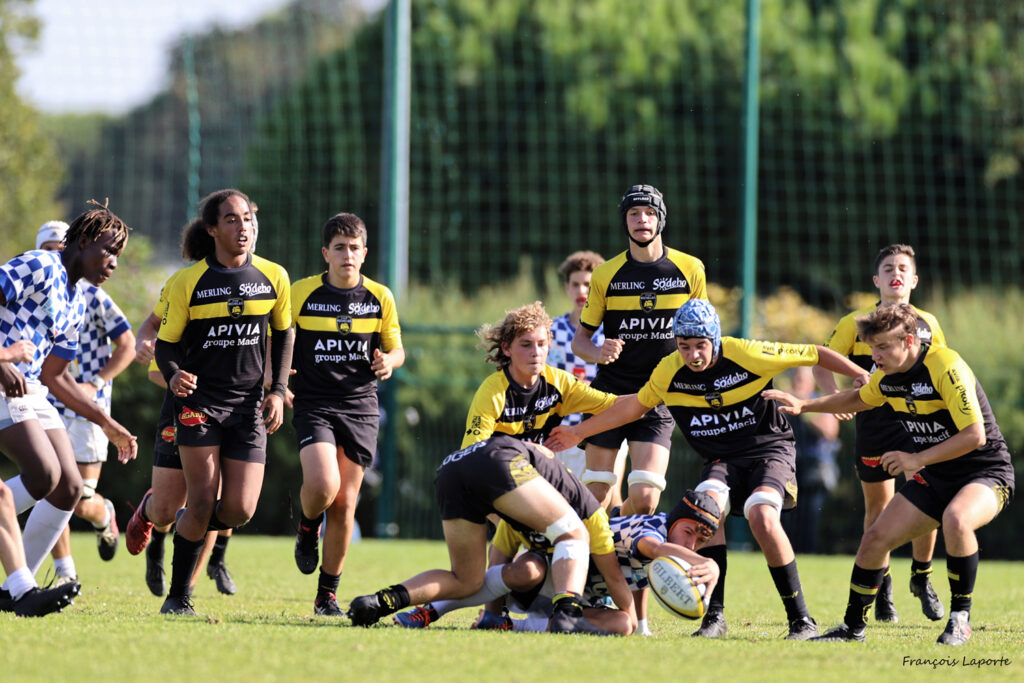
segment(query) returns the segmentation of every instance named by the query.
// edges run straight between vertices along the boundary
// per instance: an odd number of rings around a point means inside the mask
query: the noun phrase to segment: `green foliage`
[[[38,38],[39,27],[31,12],[31,0],[0,0],[0,179],[0,208],[0,252],[5,259],[34,247],[35,230],[47,220],[63,217],[63,213],[55,201],[61,176],[61,169],[52,143],[40,127],[39,115],[18,97],[15,87],[19,72],[14,63],[14,53],[30,49]]]
[[[866,645],[788,642],[781,639],[786,629],[782,607],[760,553],[730,551],[728,593],[729,639],[718,641],[690,639],[695,622],[671,617],[651,599],[648,612],[653,636],[604,639],[541,634],[479,632],[468,629],[478,609],[457,610],[422,632],[384,625],[366,629],[349,627],[348,620],[312,616],[315,576],[304,577],[294,568],[291,540],[239,534],[229,544],[226,560],[240,589],[236,596],[221,596],[203,574],[194,592],[199,618],[160,617],[161,599],[150,595],[143,582],[144,560],[121,551],[110,564],[96,557],[93,534],[74,534],[71,541],[85,589],[72,608],[43,619],[23,619],[0,613],[5,645],[14,655],[5,663],[4,680],[11,683],[44,679],[120,682],[154,678],[173,682],[204,680],[289,681],[332,680],[340,675],[352,680],[443,680],[450,683],[475,683],[479,681],[600,680],[607,677],[610,661],[642,680],[673,680],[694,667],[695,658],[714,663],[715,674],[727,680],[849,682],[852,670],[866,680],[934,681],[938,672],[929,666],[906,666],[904,657],[954,660],[950,674],[997,680],[1020,680],[1020,643],[1024,632],[1024,591],[1019,580],[1022,564],[982,560],[971,613],[974,631],[969,645],[952,654],[933,645],[943,623],[927,622],[906,590],[909,560],[892,560],[900,624],[871,624]],[[440,542],[366,541],[352,545],[338,597],[343,609],[352,599],[430,568],[448,568],[447,548]],[[853,557],[802,556],[799,561],[802,584],[812,614],[825,628],[840,621]],[[960,661],[1009,658],[1004,666],[970,667]],[[934,583],[942,600],[948,601],[948,588],[938,566]],[[97,633],[116,661],[96,655]],[[515,652],[514,669],[504,666],[500,652]],[[60,638],[60,656],[54,656],[54,637]]]

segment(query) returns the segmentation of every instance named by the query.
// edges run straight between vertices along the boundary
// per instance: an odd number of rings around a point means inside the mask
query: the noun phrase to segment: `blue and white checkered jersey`
[[[571,324],[568,312],[554,319],[551,329],[552,337],[552,343],[549,352],[547,364],[553,367],[564,370],[589,384],[595,378],[598,367],[596,363],[589,363],[572,353],[571,342],[576,330]],[[562,421],[562,425],[571,426],[583,421],[580,412],[566,416]],[[603,326],[599,326],[592,336],[592,342],[599,346],[604,343]]]
[[[621,571],[631,591],[648,587],[647,567],[653,559],[645,557],[638,552],[637,545],[641,538],[648,537],[658,543],[667,541],[667,513],[660,513],[652,515],[634,515],[613,517],[608,521],[612,532],[615,551]],[[585,594],[588,598],[593,597],[600,598],[609,595],[606,582],[592,564],[587,579]]]
[[[79,326],[84,315],[85,303],[78,287],[69,292],[67,272],[61,261],[61,252],[34,250],[18,255],[0,267],[0,288],[7,302],[0,309],[0,343],[5,347],[23,339],[31,341],[36,347],[35,357],[29,363],[20,363],[16,366],[28,383],[38,385],[41,367],[45,358],[51,353],[70,362],[76,358],[79,341]]]
[[[132,328],[122,311],[108,294],[99,287],[85,280],[81,280],[76,284],[82,293],[85,304],[85,314],[80,329],[79,349],[76,359],[69,367],[70,374],[79,382],[88,382],[98,375],[112,355],[111,341]],[[97,393],[94,402],[109,414],[111,406],[112,383],[108,381]],[[55,405],[65,418],[74,418],[78,415],[62,404],[52,394],[47,397]]]

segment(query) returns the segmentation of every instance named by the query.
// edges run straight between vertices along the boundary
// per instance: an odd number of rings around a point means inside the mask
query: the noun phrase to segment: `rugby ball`
[[[696,584],[687,573],[691,565],[684,559],[674,556],[663,556],[654,559],[648,566],[647,571],[649,586],[657,601],[668,611],[674,615],[690,619],[699,619],[705,614],[706,606],[704,598],[706,590],[706,584]]]

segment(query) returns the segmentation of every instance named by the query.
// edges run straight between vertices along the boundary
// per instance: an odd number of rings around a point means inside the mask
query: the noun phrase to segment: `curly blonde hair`
[[[476,332],[481,341],[480,347],[487,351],[486,360],[496,365],[499,369],[503,369],[510,365],[511,359],[503,353],[502,348],[503,343],[511,345],[515,338],[524,333],[529,332],[541,327],[546,328],[550,344],[552,321],[540,301],[508,311],[502,321],[495,325],[485,324]]]

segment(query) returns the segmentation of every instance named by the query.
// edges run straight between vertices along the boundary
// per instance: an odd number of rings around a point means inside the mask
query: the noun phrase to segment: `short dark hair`
[[[558,268],[558,273],[564,282],[568,282],[571,274],[579,271],[592,272],[599,265],[605,262],[605,259],[598,253],[591,251],[576,251],[565,258]]]
[[[86,205],[92,205],[96,207],[81,214],[72,221],[68,228],[63,241],[64,245],[71,245],[84,237],[89,238],[93,243],[108,231],[115,233],[115,241],[112,246],[120,252],[124,249],[131,229],[126,225],[122,219],[109,210],[107,203],[101,204],[95,200],[89,200]]]
[[[917,328],[918,316],[916,311],[910,304],[904,303],[879,305],[873,312],[855,319],[860,339],[865,340],[897,330],[901,336],[912,335],[917,338]]]
[[[909,257],[916,271],[916,264],[915,251],[910,245],[902,244],[891,244],[881,249],[877,254],[874,265],[874,272],[877,273],[879,268],[884,260],[890,256],[899,255],[905,255]]]
[[[247,195],[239,190],[230,188],[216,191],[208,195],[201,200],[199,208],[199,215],[207,225],[216,226],[218,222],[220,205],[229,198],[233,196],[240,196],[251,208],[251,202]]]
[[[335,237],[339,235],[350,237],[357,237],[362,239],[364,247],[367,246],[367,230],[364,222],[360,217],[352,213],[338,213],[327,220],[322,229],[322,247],[327,248]]]

